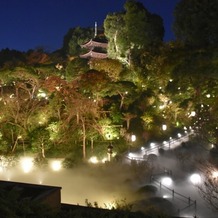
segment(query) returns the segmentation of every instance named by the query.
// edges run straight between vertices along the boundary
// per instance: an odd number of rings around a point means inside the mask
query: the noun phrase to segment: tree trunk
[[[17,137],[12,148],[12,154],[15,150],[18,142],[18,137]]]
[[[94,142],[92,137],[91,140],[91,149],[93,153],[94,146]]]
[[[42,158],[45,158],[45,152],[44,143],[41,143],[41,147],[39,148],[41,148],[41,152]]]
[[[83,141],[82,145],[83,149],[83,159],[86,159],[86,129],[85,122],[85,118],[81,118],[82,125],[83,137]]]

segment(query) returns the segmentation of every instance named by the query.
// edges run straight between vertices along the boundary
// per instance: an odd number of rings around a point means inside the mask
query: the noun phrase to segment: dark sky
[[[107,14],[111,12],[119,12],[124,10],[123,6],[126,0],[0,0],[0,25],[1,29],[0,34],[0,50],[5,48],[14,49],[22,51],[25,51],[39,47],[43,47],[49,51],[53,51],[62,47],[63,38],[70,28],[79,26],[82,27],[94,27],[95,20],[99,26],[102,25]],[[180,0],[137,0],[142,3],[148,11],[159,15],[163,18],[165,27],[165,41],[173,39],[173,34],[171,30],[171,26],[173,21],[173,11],[176,4]]]

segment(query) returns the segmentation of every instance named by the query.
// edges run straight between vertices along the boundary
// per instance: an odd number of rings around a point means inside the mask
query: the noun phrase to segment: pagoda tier
[[[88,53],[81,55],[80,54],[80,58],[89,58],[104,59],[108,57],[109,56],[105,53],[102,53],[93,51],[89,51]]]
[[[107,45],[107,43],[94,41],[92,38],[91,40],[86,43],[80,46],[83,48],[92,49],[96,47],[105,48],[107,48],[108,43]]]

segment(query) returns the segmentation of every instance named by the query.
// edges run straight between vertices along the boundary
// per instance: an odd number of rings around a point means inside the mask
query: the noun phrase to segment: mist
[[[54,171],[48,166],[44,168],[33,168],[31,172],[26,173],[22,171],[20,166],[18,165],[12,168],[3,170],[0,174],[0,179],[13,181],[62,187],[61,192],[61,202],[64,203],[71,204],[86,205],[86,199],[91,203],[97,202],[98,206],[104,208],[109,208],[115,201],[126,200],[126,203],[138,202],[142,202],[142,207],[146,204],[142,201],[148,198],[146,195],[138,195],[137,192],[139,188],[149,184],[156,186],[157,190],[156,197],[164,198],[172,204],[177,213],[179,209],[179,216],[190,217],[196,216],[199,218],[216,218],[218,213],[211,210],[201,197],[195,185],[190,181],[190,177],[192,174],[197,172],[196,163],[196,159],[207,158],[208,153],[200,149],[196,145],[192,150],[185,148],[175,149],[158,156],[150,165],[152,174],[156,181],[160,180],[162,176],[166,176],[164,172],[170,170],[172,180],[172,184],[166,187],[160,185],[160,183],[150,180],[150,175],[146,164],[135,167],[131,164],[125,161],[105,164],[86,164],[70,169],[61,169],[58,171]],[[196,207],[194,204],[188,208],[188,200],[189,196],[192,202],[196,201]],[[182,199],[180,195],[185,196],[186,197]],[[183,154],[183,159],[179,155]],[[172,190],[175,192],[173,197]]]
[[[124,199],[133,200],[132,195],[136,188],[132,186],[129,181],[133,179],[133,175],[130,170],[129,166],[116,164],[105,165],[87,165],[81,166],[71,169],[62,169],[58,171],[52,171],[49,167],[41,169],[35,168],[30,172],[24,173],[19,166],[9,169],[3,171],[0,175],[0,180],[5,180],[28,183],[47,185],[58,186],[62,187],[61,192],[61,202],[63,203],[85,205],[85,201],[87,198],[90,203],[97,202],[99,206],[104,208],[106,204],[110,204],[114,201]]]

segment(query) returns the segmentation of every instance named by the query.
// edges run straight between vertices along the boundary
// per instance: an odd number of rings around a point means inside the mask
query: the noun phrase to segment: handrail
[[[178,208],[178,213],[179,213],[184,210],[188,208],[189,208],[194,205],[195,207],[194,209],[196,210],[197,205],[197,201],[196,200],[192,200],[191,198],[181,194],[181,193],[176,192],[175,190],[168,187],[161,183],[162,182],[156,179],[152,176],[151,175],[151,180],[159,184],[161,189],[163,186],[166,190],[167,188],[167,190],[172,192],[172,196],[173,200],[175,198],[181,201],[182,201],[188,205],[182,208]],[[180,197],[184,198],[183,199],[179,198]],[[179,196],[179,197],[176,197],[176,195]]]
[[[187,133],[187,134],[182,136],[178,138],[174,138],[173,140],[173,138],[168,141],[166,141],[168,145],[169,146],[167,146],[163,144],[165,142],[160,143],[156,143],[156,145],[154,147],[150,148],[145,148],[144,151],[144,155],[149,155],[147,154],[157,150],[161,148],[166,148],[171,149],[171,145],[174,143],[176,143],[184,140],[184,138],[186,138],[193,134],[193,132],[189,132],[191,133]],[[145,158],[139,157],[130,157],[127,155],[125,155],[127,159],[132,160],[145,161]]]

